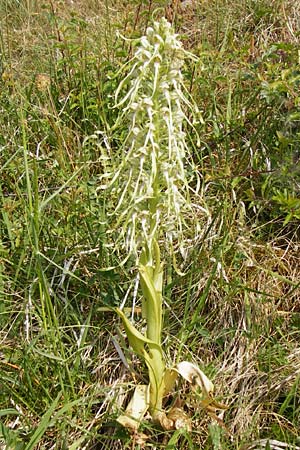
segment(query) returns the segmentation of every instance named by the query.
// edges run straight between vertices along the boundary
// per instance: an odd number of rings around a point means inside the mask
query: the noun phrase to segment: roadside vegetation
[[[290,0],[159,1],[1,0],[0,5],[0,429],[0,449],[28,450],[33,449],[212,449],[217,450],[300,449],[300,47],[300,15],[298,2]],[[176,257],[176,266],[167,251],[168,243],[158,238],[164,261],[162,356],[169,368],[184,360],[198,365],[215,385],[214,398],[228,407],[213,418],[189,392],[186,382],[178,382],[176,400],[189,416],[192,426],[167,431],[145,419],[140,428],[141,434],[132,435],[116,421],[123,414],[137,384],[148,384],[148,373],[143,361],[130,349],[122,320],[111,308],[123,305],[124,314],[142,334],[146,327],[141,312],[142,291],[137,289],[137,267],[110,229],[112,214],[119,202],[115,192],[103,188],[105,174],[112,173],[128,133],[129,119],[122,115],[122,105],[115,107],[115,93],[127,74],[134,51],[134,39],[145,35],[148,26],[165,16],[179,36],[186,51],[194,55],[182,68],[185,91],[192,105],[184,104],[186,141],[190,157],[187,176],[197,194],[197,221],[200,227],[197,239],[187,230],[184,238],[191,243],[189,251]],[[197,168],[197,180],[192,179],[191,167]]]

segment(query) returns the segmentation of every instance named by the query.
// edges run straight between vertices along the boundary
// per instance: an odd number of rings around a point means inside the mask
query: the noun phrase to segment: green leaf
[[[150,406],[152,411],[154,411],[161,408],[163,396],[165,391],[164,384],[164,380],[165,366],[163,354],[160,344],[149,339],[139,332],[131,323],[122,311],[118,308],[114,309],[122,320],[129,342],[134,351],[143,358],[148,368],[150,384]],[[146,344],[149,350],[145,349]]]
[[[150,339],[160,345],[161,338],[162,316],[162,300],[161,293],[156,291],[153,278],[153,268],[148,266],[140,265],[139,267],[139,271],[141,279],[141,285],[144,297],[145,303],[147,326],[147,334]]]
[[[145,344],[157,345],[157,344],[146,337],[135,328],[123,312],[123,311],[118,308],[115,309],[116,312],[122,320],[130,345],[137,354],[141,356],[145,357],[145,353],[147,353],[145,349]]]
[[[11,429],[7,427],[1,422],[0,423],[0,436],[1,442],[2,444],[4,439],[5,449],[8,450],[23,450],[25,445],[23,441],[19,438],[18,431],[14,430]]]
[[[51,418],[52,415],[55,410],[60,399],[62,394],[62,392],[60,392],[47,411],[43,416],[38,426],[28,444],[26,445],[25,450],[33,450],[38,443],[50,424]]]
[[[0,410],[0,417],[8,415],[19,415],[20,413],[16,410],[12,408],[10,408],[6,409]]]

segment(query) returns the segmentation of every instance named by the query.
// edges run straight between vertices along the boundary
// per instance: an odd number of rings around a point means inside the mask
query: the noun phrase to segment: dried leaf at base
[[[116,421],[133,433],[138,431],[139,425],[147,411],[149,406],[149,385],[138,385],[135,389],[133,396],[130,401],[126,409],[125,414],[118,417]]]

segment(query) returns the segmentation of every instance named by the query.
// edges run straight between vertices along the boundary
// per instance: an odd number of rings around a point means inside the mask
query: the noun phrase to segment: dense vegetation
[[[121,449],[125,448],[214,449],[300,449],[300,281],[299,233],[300,217],[300,11],[294,0],[154,1],[117,1],[2,0],[0,7],[0,311],[0,449]],[[114,207],[116,199],[102,190],[103,176],[118,155],[128,131],[126,118],[119,120],[121,109],[113,108],[115,94],[133,54],[133,38],[142,36],[152,21],[165,15],[179,34],[186,50],[198,57],[185,63],[183,74],[186,88],[199,110],[193,128],[186,122],[187,143],[199,176],[201,204],[197,204],[202,232],[187,256],[179,262],[181,274],[173,268],[171,259],[165,266],[163,345],[171,365],[183,359],[196,362],[215,383],[217,399],[229,406],[216,422],[190,398],[186,407],[192,417],[193,430],[163,431],[149,422],[142,425],[147,442],[136,440],[115,421],[128,402],[135,382],[144,382],[148,375],[143,364],[128,348],[121,320],[110,310],[128,296],[125,311],[134,316],[135,325],[142,330],[144,325],[139,309],[139,293],[135,296],[136,272],[133,262],[119,266],[126,256],[116,249],[107,230],[108,214]],[[183,397],[186,387],[182,382],[178,389]],[[187,109],[185,113],[193,122],[192,112]]]

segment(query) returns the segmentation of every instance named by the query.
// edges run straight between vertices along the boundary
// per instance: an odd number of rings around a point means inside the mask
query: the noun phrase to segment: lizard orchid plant
[[[192,56],[185,51],[179,39],[166,19],[162,19],[148,28],[145,36],[138,40],[135,53],[129,64],[126,77],[122,80],[116,92],[115,104],[122,112],[119,120],[128,122],[128,132],[123,144],[120,158],[109,183],[111,196],[116,199],[115,209],[110,216],[111,221],[110,232],[115,235],[114,245],[129,257],[134,257],[139,275],[142,294],[142,312],[146,322],[146,334],[139,331],[121,308],[114,309],[122,321],[130,346],[144,361],[148,370],[149,386],[137,386],[135,393],[125,413],[118,418],[119,422],[135,432],[148,409],[153,419],[165,429],[174,429],[187,424],[184,412],[164,411],[163,398],[173,390],[178,374],[202,390],[202,407],[224,408],[212,399],[213,384],[197,366],[185,361],[172,368],[167,368],[162,346],[163,314],[163,264],[161,256],[162,241],[171,252],[176,271],[176,253],[186,251],[190,243],[186,237],[193,230],[196,237],[198,230],[190,195],[191,190],[187,176],[187,163],[192,168],[183,127],[184,122],[189,120],[184,111],[195,107],[186,97],[181,69],[186,55]]]

